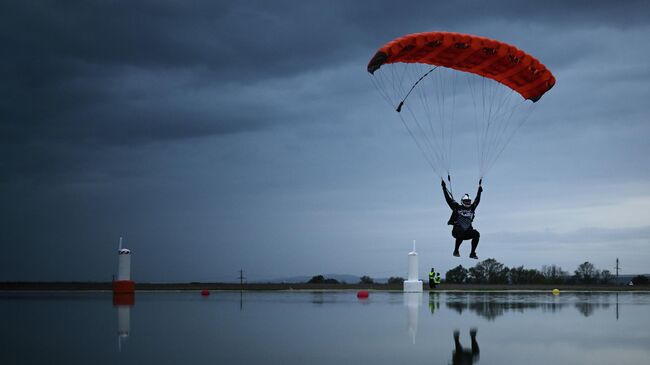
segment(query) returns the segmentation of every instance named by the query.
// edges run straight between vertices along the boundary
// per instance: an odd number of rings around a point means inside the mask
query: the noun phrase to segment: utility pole
[[[240,280],[240,286],[243,290],[243,279],[245,279],[245,277],[243,275],[243,269],[241,269],[239,270],[240,274],[239,278]]]
[[[618,282],[619,272],[619,268],[620,270],[619,264],[619,260],[617,257],[616,262],[616,268],[615,266],[616,274],[616,278]]]
[[[243,281],[245,278],[243,275],[243,269],[241,269],[239,270],[240,276],[239,274],[240,284],[240,312],[243,308]]]

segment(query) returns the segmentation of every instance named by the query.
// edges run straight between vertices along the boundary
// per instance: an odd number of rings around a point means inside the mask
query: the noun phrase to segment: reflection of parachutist
[[[459,331],[455,330],[453,334],[455,346],[452,356],[452,362],[454,365],[469,364],[473,364],[479,360],[480,350],[476,338],[477,329],[474,328],[470,330],[471,346],[471,350],[463,348],[460,342],[459,337]]]

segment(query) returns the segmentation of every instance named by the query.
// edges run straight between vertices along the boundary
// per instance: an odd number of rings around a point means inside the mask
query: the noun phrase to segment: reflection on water
[[[404,304],[407,308],[408,312],[408,331],[412,340],[412,343],[415,344],[418,326],[419,311],[422,300],[423,292],[403,292],[404,298]]]
[[[600,309],[608,309],[610,305],[609,300],[609,296],[606,296],[597,294],[581,293],[577,293],[576,296],[578,300],[575,304],[576,309],[584,316],[587,317],[591,316],[595,310]],[[618,295],[616,295],[616,299],[618,299]]]
[[[539,310],[552,313],[561,310],[565,307],[573,305],[583,316],[588,317],[594,313],[594,311],[601,309],[606,309],[610,308],[611,294],[606,294],[576,293],[573,298],[575,299],[575,303],[561,302],[559,297],[548,295],[541,295],[538,293],[489,293],[475,292],[473,293],[449,293],[446,304],[447,308],[451,309],[460,314],[467,310],[471,311],[484,318],[490,320],[494,320],[508,312],[517,312],[522,313],[526,310]],[[618,293],[615,294],[616,302],[618,301]]]
[[[113,305],[117,310],[117,324],[118,346],[118,351],[122,352],[122,342],[128,338],[130,334],[130,311],[135,302],[135,297],[134,293],[113,293]]]
[[[433,316],[436,310],[440,308],[440,293],[436,291],[430,291],[429,294],[429,308],[430,312]]]
[[[111,293],[0,293],[0,342],[10,346],[0,346],[0,356],[3,364],[61,363],[66,364],[175,364],[179,363],[206,364],[226,363],[247,364],[301,364],[364,363],[376,365],[401,363],[466,364],[487,364],[522,363],[533,364],[621,364],[646,363],[650,355],[650,293],[562,293],[558,296],[544,293],[431,292],[423,293],[371,292],[368,299],[358,300],[354,291],[330,292],[213,292],[206,298],[195,292],[138,293],[138,304],[111,302]]]
[[[472,328],[469,332],[471,344],[471,348],[464,348],[460,341],[460,331],[455,329],[453,333],[454,345],[454,349],[452,355],[452,365],[468,365],[473,364],[478,362],[480,357],[480,351],[478,343],[476,338],[477,332],[477,328]]]
[[[130,333],[130,306],[117,306],[117,317],[118,349],[121,353],[122,345],[122,341],[127,339]]]
[[[488,293],[456,293],[451,295],[446,304],[447,307],[461,314],[466,310],[472,311],[480,316],[489,320],[493,320],[503,315],[508,312],[522,312],[528,309],[539,309],[545,312],[554,312],[560,310],[566,304],[551,300],[542,302],[537,301],[538,297],[535,297],[536,301],[531,301],[527,300],[526,295],[518,294],[498,294],[496,295]]]

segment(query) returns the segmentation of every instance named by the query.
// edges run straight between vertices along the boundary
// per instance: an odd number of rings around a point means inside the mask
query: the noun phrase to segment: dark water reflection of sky
[[[451,293],[413,294],[372,292],[367,300],[358,300],[353,292],[214,292],[210,297],[202,297],[196,292],[180,293],[137,293],[134,306],[113,307],[111,293],[0,293],[0,358],[3,364],[348,364],[504,364],[512,363],[539,364],[650,364],[650,293],[563,293],[557,297],[547,293]]]

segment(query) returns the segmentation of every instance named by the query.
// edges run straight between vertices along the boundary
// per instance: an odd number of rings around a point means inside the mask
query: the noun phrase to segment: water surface
[[[2,324],[0,355],[3,364],[280,364],[504,364],[510,363],[543,364],[650,364],[650,293],[563,293],[557,296],[546,293],[458,293],[406,294],[398,292],[372,292],[367,300],[359,300],[353,291],[337,292],[214,292],[208,297],[201,297],[197,292],[136,293],[134,306],[113,305],[111,293],[0,293],[0,320]]]

